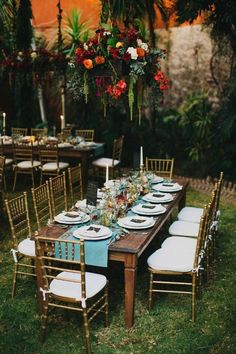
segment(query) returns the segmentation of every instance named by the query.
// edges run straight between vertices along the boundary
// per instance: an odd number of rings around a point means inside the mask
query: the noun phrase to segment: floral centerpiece
[[[109,101],[116,101],[127,95],[130,111],[131,121],[133,117],[133,106],[136,99],[139,113],[139,117],[141,117],[141,108],[143,104],[143,94],[145,89],[149,88],[157,99],[162,96],[164,90],[169,88],[170,84],[168,79],[161,70],[161,60],[165,58],[165,51],[157,48],[150,48],[149,44],[145,42],[139,31],[135,29],[129,29],[125,31],[121,31],[117,28],[113,28],[109,31],[102,28],[97,30],[95,36],[91,38],[86,42],[80,43],[75,50],[72,67],[73,71],[70,88],[76,90],[75,81],[77,82],[77,88],[83,87],[83,90],[80,89],[80,93],[84,95],[87,103],[89,94],[95,89],[96,95],[100,96],[105,106]]]

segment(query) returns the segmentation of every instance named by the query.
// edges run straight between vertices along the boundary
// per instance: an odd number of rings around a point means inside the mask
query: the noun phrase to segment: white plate
[[[160,183],[164,181],[164,178],[156,175],[154,175],[155,176],[151,179],[151,183],[153,184],[158,183]]]
[[[114,180],[110,180],[107,182],[107,186],[105,181],[104,185],[106,187],[110,187],[119,186],[120,184],[120,180],[112,179]]]
[[[153,193],[149,193],[143,196],[142,200],[152,203],[164,203],[169,202],[173,200],[173,196],[171,194],[167,193],[163,193],[159,192],[160,193],[155,192]]]
[[[151,204],[145,203],[147,204],[139,204],[135,206],[131,209],[133,212],[141,215],[145,215],[149,216],[153,215],[157,215],[165,213],[166,209],[166,208],[159,204],[153,205],[155,204]]]
[[[73,146],[69,143],[59,143],[58,146],[60,148],[68,148]]]
[[[145,226],[135,226],[131,225],[133,226],[127,225],[127,224],[122,222],[123,219],[119,219],[117,223],[118,223],[118,225],[127,229],[133,229],[137,230],[146,229],[151,227],[155,224],[155,220],[153,219],[152,223],[149,224]],[[133,216],[133,218],[137,218],[137,216]]]
[[[90,220],[90,217],[86,214],[82,212],[83,213],[74,212],[70,211],[72,212],[65,212],[61,213],[56,216],[55,216],[54,220],[59,223],[70,224],[77,224],[84,223]],[[71,217],[66,215],[66,214],[70,214],[75,216],[76,217]]]
[[[80,147],[91,147],[96,146],[96,143],[94,142],[80,142]]]
[[[121,227],[120,223],[125,227],[129,228],[133,228],[137,229],[142,228],[147,228],[153,226],[155,222],[153,218],[152,217],[148,217],[136,215],[132,215],[134,216],[129,216],[122,218],[118,220],[118,223]]]
[[[164,183],[155,185],[154,187],[153,185],[153,189],[158,190],[156,191],[169,192],[174,192],[178,191],[182,189],[182,185],[181,187],[178,183],[172,183],[166,182]]]
[[[88,208],[88,211],[94,210],[97,207],[92,205],[87,205],[87,201],[86,199],[82,199],[84,200],[77,201],[75,205],[75,207],[80,209],[86,212]]]
[[[112,231],[108,228],[104,226],[91,224],[92,225],[87,226],[83,226],[79,228],[73,232],[73,236],[77,238],[81,238],[89,240],[98,240],[105,239],[111,237],[112,233]]]

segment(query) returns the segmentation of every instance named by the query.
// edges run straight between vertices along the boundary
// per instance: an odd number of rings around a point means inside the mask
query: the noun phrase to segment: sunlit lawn
[[[113,263],[109,265],[110,292],[109,296],[110,308],[109,318],[110,322],[109,328],[104,328],[102,318],[93,322],[91,328],[91,340],[94,353],[120,353],[197,354],[235,354],[236,343],[235,322],[236,317],[235,304],[236,287],[235,283],[236,255],[236,226],[235,222],[236,206],[222,202],[221,207],[220,242],[215,266],[212,270],[210,283],[203,288],[203,296],[197,303],[197,320],[195,324],[190,321],[190,298],[183,295],[164,295],[154,297],[153,309],[149,312],[147,308],[147,297],[148,277],[146,263],[146,258],[158,245],[158,241],[152,244],[140,261],[137,283],[137,290],[135,314],[135,325],[130,331],[124,327],[123,312],[123,271],[121,265]],[[36,288],[33,280],[24,278],[19,279],[16,298],[11,299],[12,271],[13,260],[10,251],[10,232],[6,221],[2,216],[1,229],[1,254],[0,258],[1,266],[0,317],[0,353],[25,353],[34,354],[38,353],[63,354],[85,353],[85,345],[81,319],[74,313],[67,315],[62,311],[56,311],[49,318],[46,340],[43,344],[39,341],[40,323],[36,294]],[[202,206],[210,198],[206,194],[190,191],[188,193],[187,203]]]

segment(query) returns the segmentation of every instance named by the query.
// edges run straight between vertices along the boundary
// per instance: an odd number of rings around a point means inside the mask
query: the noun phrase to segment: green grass
[[[94,353],[99,354],[105,353],[128,354],[150,353],[167,354],[235,354],[236,343],[235,322],[235,301],[236,287],[235,283],[236,235],[236,226],[235,222],[236,206],[225,203],[221,204],[220,242],[217,254],[217,261],[212,271],[210,283],[204,287],[202,298],[197,301],[197,319],[195,323],[190,322],[190,297],[170,294],[154,297],[153,307],[150,313],[147,308],[147,299],[148,277],[146,263],[146,258],[158,245],[158,241],[150,247],[140,260],[140,265],[138,273],[135,315],[135,326],[129,330],[124,327],[123,292],[123,270],[120,264],[110,263],[108,275],[110,282],[109,305],[110,311],[109,316],[110,324],[108,328],[104,328],[102,318],[92,322],[91,329],[91,341]],[[39,341],[40,323],[36,294],[36,287],[33,279],[21,278],[18,283],[16,298],[11,299],[12,271],[13,260],[10,251],[10,234],[6,219],[2,216],[1,221],[0,290],[0,353],[9,354],[21,353],[34,354],[38,353],[63,354],[85,353],[85,343],[83,338],[82,319],[73,313],[67,314],[62,311],[55,311],[49,318],[46,340],[43,344]],[[211,198],[205,194],[189,190],[187,204],[202,206]]]

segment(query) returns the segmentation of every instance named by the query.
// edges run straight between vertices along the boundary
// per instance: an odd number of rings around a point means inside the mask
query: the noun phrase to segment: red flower
[[[154,75],[154,80],[155,80],[159,83],[159,87],[161,91],[165,90],[170,88],[170,83],[169,79],[165,76],[163,72],[160,71],[162,70],[158,70],[155,76]]]
[[[120,54],[119,51],[119,49],[117,48],[111,48],[109,52],[111,54],[114,59],[118,59]]]
[[[130,61],[131,59],[131,54],[129,52],[125,52],[122,57],[123,60],[126,61]]]

